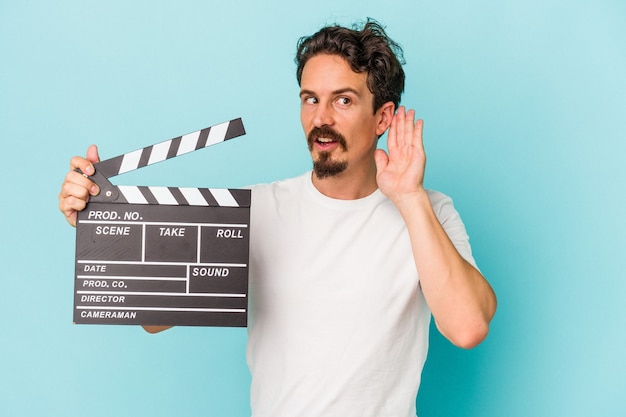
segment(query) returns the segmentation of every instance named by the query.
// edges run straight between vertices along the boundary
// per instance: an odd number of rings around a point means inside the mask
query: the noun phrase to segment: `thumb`
[[[90,145],[87,151],[86,158],[89,162],[94,163],[96,163],[100,161],[97,147],[95,144],[91,144],[93,145]]]
[[[381,149],[377,149],[375,152],[374,157],[377,170],[378,173],[382,172],[387,166],[389,162],[389,160],[388,156],[385,151]]]

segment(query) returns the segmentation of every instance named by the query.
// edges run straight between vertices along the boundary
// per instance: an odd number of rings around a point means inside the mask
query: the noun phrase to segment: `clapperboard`
[[[99,195],[91,197],[85,209],[79,212],[76,233],[75,291],[74,298],[74,322],[80,324],[188,325],[241,327],[247,326],[250,190],[137,186],[114,186],[108,181],[112,177],[246,134],[240,118],[150,146],[94,164],[95,174],[90,177],[101,189]]]

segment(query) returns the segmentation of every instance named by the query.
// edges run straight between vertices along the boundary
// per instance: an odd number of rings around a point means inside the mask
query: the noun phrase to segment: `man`
[[[485,338],[496,307],[495,293],[474,265],[465,229],[449,198],[423,188],[425,157],[422,141],[422,120],[415,121],[415,112],[398,106],[404,83],[400,49],[376,22],[368,21],[360,30],[329,26],[299,42],[296,60],[301,102],[301,120],[314,164],[313,171],[293,179],[252,187],[250,259],[250,294],[247,359],[252,374],[251,403],[254,416],[416,416],[415,400],[428,347],[428,330],[431,313],[440,332],[458,347],[472,348]],[[83,210],[90,195],[98,194],[97,186],[73,170],[77,168],[90,175],[98,158],[96,148],[90,146],[86,158],[74,157],[59,196],[59,206],[69,222],[75,225],[77,210]],[[378,138],[388,130],[388,154],[376,148]],[[147,331],[158,331],[164,328],[147,327]]]

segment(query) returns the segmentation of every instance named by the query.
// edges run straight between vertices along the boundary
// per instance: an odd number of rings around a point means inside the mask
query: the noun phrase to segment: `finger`
[[[90,194],[94,194],[94,187],[98,191],[95,184],[79,173],[71,170],[67,175],[58,197],[59,201],[59,208],[70,225],[76,226],[77,216],[77,212],[84,209],[89,200]]]
[[[414,146],[415,146],[423,152],[424,148],[423,143],[423,127],[424,123],[422,119],[418,119],[415,123],[415,127],[413,136],[413,140]]]
[[[375,152],[374,157],[377,170],[377,173],[383,172],[386,168],[389,162],[389,160],[388,156],[385,151],[381,149],[377,149]]]
[[[397,147],[397,114],[394,114],[392,117],[389,129],[387,140],[387,145],[388,149],[392,149],[396,147]]]
[[[78,198],[72,195],[67,196],[63,197],[60,193],[59,198],[59,209],[63,214],[70,225],[76,226],[77,218],[77,213],[85,208],[87,201],[86,199]]]
[[[407,111],[406,116],[404,122],[404,130],[405,134],[404,139],[405,140],[404,145],[408,148],[413,147],[413,142],[415,127],[415,110],[411,109]]]
[[[100,191],[98,186],[87,177],[87,175],[93,175],[95,171],[93,164],[99,162],[99,157],[96,145],[91,145],[87,150],[86,158],[78,156],[71,158],[70,163],[70,171],[66,176],[58,196],[59,202],[59,208],[65,217],[69,224],[76,227],[78,211],[83,210],[89,200],[90,195],[97,195]],[[77,168],[80,172],[76,172]]]
[[[63,196],[73,195],[79,197],[87,197],[90,195],[98,195],[100,190],[97,184],[96,184],[87,177],[76,171],[69,171],[67,174],[63,183],[61,192]]]
[[[89,194],[85,188],[69,182],[65,182],[63,185],[58,197],[59,201],[59,210],[63,213],[70,223],[73,223],[69,220],[74,214],[74,212],[84,209],[89,199]]]
[[[91,185],[88,183],[92,183],[81,174],[74,172],[67,174],[65,182],[63,182],[59,196],[61,198],[74,197],[86,200],[89,198]]]
[[[88,148],[86,158],[81,157],[77,156],[72,157],[70,161],[70,169],[73,171],[79,169],[83,173],[88,176],[92,175],[95,171],[93,164],[99,161],[99,157],[96,145],[92,145]]]
[[[398,119],[397,138],[397,143],[399,147],[404,146],[405,138],[404,139],[406,124],[405,126],[406,116],[406,110],[404,106],[401,106],[397,114]]]
[[[73,156],[70,161],[70,171],[80,170],[80,172],[86,175],[93,175],[95,171],[92,163],[87,159],[80,156]]]
[[[66,215],[66,219],[69,224],[74,227],[76,227],[77,223],[77,212],[73,212],[72,214],[68,215]]]
[[[87,205],[87,201],[83,199],[72,196],[67,197],[59,199],[59,208],[62,213],[67,217],[71,215],[76,212],[83,210]]]
[[[64,199],[59,199],[59,208],[65,217],[69,224],[76,227],[78,212],[83,210],[86,206],[87,202],[83,200],[71,196]]]
[[[392,146],[390,146],[390,151],[392,148],[396,149],[403,146],[404,125],[405,113],[405,106],[400,106],[394,116],[393,122],[395,126],[394,133],[395,131],[394,140]]]
[[[95,144],[91,144],[93,145],[90,145],[87,151],[87,160],[93,163],[96,163],[100,161],[100,160],[97,147]]]

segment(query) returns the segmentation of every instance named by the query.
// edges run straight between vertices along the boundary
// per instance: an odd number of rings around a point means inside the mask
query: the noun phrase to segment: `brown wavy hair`
[[[295,59],[297,66],[297,81],[300,86],[303,69],[308,60],[314,56],[320,54],[338,55],[346,59],[352,70],[358,73],[367,72],[367,85],[374,98],[373,108],[375,113],[385,102],[391,101],[398,107],[404,87],[405,74],[402,66],[404,62],[402,47],[390,38],[380,24],[371,18],[364,23],[356,24],[351,28],[334,25],[327,26],[310,36],[300,38],[297,44],[297,51]]]

